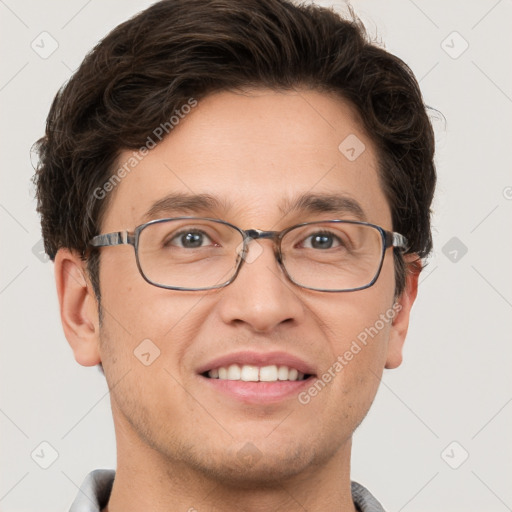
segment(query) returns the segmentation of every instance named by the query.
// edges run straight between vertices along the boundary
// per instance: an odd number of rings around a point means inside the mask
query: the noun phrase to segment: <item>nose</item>
[[[248,252],[236,278],[231,284],[222,289],[222,297],[219,303],[221,319],[228,325],[245,324],[254,332],[263,333],[269,333],[283,324],[298,325],[304,313],[304,307],[300,298],[300,290],[286,278],[274,254],[272,241],[267,239],[251,240],[248,248]]]

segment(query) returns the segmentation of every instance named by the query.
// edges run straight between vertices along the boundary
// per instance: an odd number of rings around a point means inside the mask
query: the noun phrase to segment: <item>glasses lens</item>
[[[364,287],[370,284],[379,272],[382,256],[382,238],[380,233],[376,228],[365,225],[331,221],[316,223],[298,227],[291,230],[283,237],[281,246],[284,265],[289,276],[296,284],[309,288],[321,290],[349,290]]]
[[[199,289],[217,286],[229,281],[235,274],[240,252],[243,246],[243,237],[237,230],[219,222],[197,219],[180,219],[149,224],[140,232],[138,251],[139,264],[142,272],[147,279],[155,284],[178,288]]]

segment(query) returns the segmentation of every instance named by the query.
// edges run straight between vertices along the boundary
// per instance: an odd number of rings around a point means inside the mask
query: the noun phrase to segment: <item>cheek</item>
[[[186,356],[190,346],[197,337],[204,323],[205,312],[203,299],[205,294],[201,293],[174,291],[156,287],[146,282],[138,272],[133,251],[122,251],[116,257],[102,261],[100,275],[102,286],[103,327],[101,332],[102,348],[102,359],[107,375],[109,367],[116,372],[111,374],[111,381],[123,376],[124,372],[130,371],[130,380],[136,379],[140,391],[144,385],[151,388],[151,382],[160,382],[169,380],[171,373],[181,380],[180,375],[186,368]]]
[[[338,423],[344,422],[350,425],[349,431],[353,432],[365,417],[377,393],[386,359],[390,323],[381,320],[380,315],[386,308],[371,313],[367,310],[351,316],[351,327],[346,324],[340,326],[344,331],[343,337],[334,342],[334,361],[321,377],[334,373],[334,377],[329,385],[333,385],[333,392],[325,395],[330,403],[326,404],[326,409],[337,411],[334,415]]]
[[[385,261],[379,278],[374,285],[366,289],[353,292],[334,294],[323,301],[317,306],[315,315],[322,320],[319,324],[322,328],[326,338],[331,340],[330,346],[336,356],[351,350],[352,356],[347,353],[347,357],[363,361],[367,359],[370,360],[385,352],[385,348],[393,320],[396,314],[393,308],[394,300],[394,271],[392,261]]]
[[[377,283],[368,289],[334,296],[322,303],[322,306],[317,308],[315,314],[322,321],[317,324],[321,326],[324,336],[330,341],[323,346],[318,345],[319,355],[321,350],[328,350],[329,356],[324,352],[321,360],[325,362],[321,370],[326,381],[332,379],[338,401],[342,393],[344,403],[353,402],[352,406],[357,408],[369,406],[376,392],[386,360],[390,331],[396,312],[393,306],[394,277],[392,265],[385,265]]]
[[[175,292],[154,286],[146,282],[138,270],[133,247],[118,247],[115,254],[111,251],[103,257],[100,266],[101,300],[105,315],[110,318],[110,330],[114,333],[119,332],[131,338],[133,342],[140,341],[146,338],[160,340],[170,334],[194,307],[199,298],[183,292]]]

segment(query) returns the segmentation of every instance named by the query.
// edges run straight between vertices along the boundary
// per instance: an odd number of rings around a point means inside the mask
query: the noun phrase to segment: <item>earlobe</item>
[[[396,313],[392,323],[388,345],[388,350],[385,368],[390,369],[396,368],[401,365],[403,348],[408,329],[411,309],[417,295],[418,287],[418,281],[422,266],[421,261],[417,254],[413,254],[405,256],[406,268],[406,281],[405,288],[401,295],[396,300],[393,309]]]
[[[57,253],[55,259],[55,274],[61,319],[65,335],[74,353],[76,361],[83,366],[92,366],[101,362],[99,347],[99,324],[97,302],[91,285],[88,279],[84,262],[76,252],[68,249],[60,249]]]

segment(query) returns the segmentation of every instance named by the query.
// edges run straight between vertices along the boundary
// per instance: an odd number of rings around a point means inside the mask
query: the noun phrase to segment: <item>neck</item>
[[[171,503],[172,509],[193,512],[208,510],[215,512],[233,512],[241,510],[248,512],[260,512],[272,510],[283,512],[307,511],[312,512],[328,510],[334,511],[355,512],[350,486],[350,439],[328,460],[314,463],[298,474],[268,478],[262,479],[250,474],[235,481],[226,481],[193,467],[184,460],[171,460],[146,444],[128,428],[120,428],[116,424],[116,433],[118,453],[116,476],[108,506],[101,512],[133,512],[143,510],[155,512],[167,512]]]

